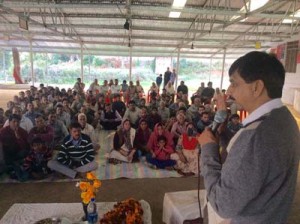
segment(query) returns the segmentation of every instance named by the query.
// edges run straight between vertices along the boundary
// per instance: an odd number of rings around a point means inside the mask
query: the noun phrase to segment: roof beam
[[[75,8],[86,8],[95,9],[100,8],[104,10],[107,9],[116,9],[116,3],[109,3],[108,1],[100,2],[91,2],[81,3],[78,1],[63,1],[65,3],[59,3],[57,4],[53,2],[44,2],[40,1],[36,2],[30,2],[22,0],[20,1],[11,1],[7,1],[3,1],[2,5],[9,8],[21,8],[28,9],[53,8]],[[236,15],[240,15],[241,17],[250,16],[250,15],[246,13],[240,12],[240,8],[216,7],[211,6],[206,8],[202,7],[198,7],[187,5],[181,9],[175,9],[183,13],[197,14],[222,15],[232,16]],[[164,4],[156,3],[156,5],[151,5],[148,3],[145,4],[142,0],[137,4],[132,4],[131,8],[133,15],[135,11],[139,12],[144,10],[157,12],[158,11],[164,12],[174,10],[170,4]],[[260,12],[255,14],[255,17],[266,18],[280,19],[284,16],[280,14],[268,13],[264,13]],[[123,7],[126,7],[126,2],[122,3],[118,3]],[[291,2],[287,0],[285,1],[276,1],[279,2]],[[294,18],[296,19],[300,19],[300,18]]]
[[[188,31],[194,33],[196,33],[200,34],[204,32],[209,32],[209,30],[200,30],[192,29],[189,31],[188,29],[184,29],[165,27],[154,27],[136,26],[132,26],[133,30],[151,31],[166,32],[175,32],[173,33],[180,32],[178,33],[182,32],[184,33]],[[97,30],[104,29],[117,29],[124,30],[123,26],[119,25],[102,25],[80,24],[72,24],[73,27],[77,29],[79,28],[82,29],[86,28],[87,29],[93,29]],[[214,31],[215,34],[236,35],[242,34],[245,32],[237,31],[231,31],[225,30],[223,31],[218,30]],[[281,38],[290,38],[291,35],[288,33],[278,33],[277,32],[276,37]],[[47,27],[53,29],[54,29],[55,27],[60,28],[64,26],[61,24],[47,24]],[[268,31],[264,31],[266,32],[258,33],[260,34],[258,35],[269,37],[275,33]],[[42,25],[33,21],[29,26],[29,33],[30,31],[30,27],[39,27]],[[249,32],[248,35],[252,35],[257,36],[258,34],[257,32]],[[11,21],[10,26],[14,26],[18,27],[18,23],[12,23]],[[3,26],[7,26],[6,22],[5,24],[0,22],[0,27]],[[66,38],[66,34],[59,33],[60,36],[65,36]]]

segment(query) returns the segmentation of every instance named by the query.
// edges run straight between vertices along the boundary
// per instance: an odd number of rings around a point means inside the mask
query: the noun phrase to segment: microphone
[[[227,111],[225,110],[218,110],[215,115],[214,118],[213,122],[210,126],[212,133],[215,135],[219,126],[226,121],[227,115]]]

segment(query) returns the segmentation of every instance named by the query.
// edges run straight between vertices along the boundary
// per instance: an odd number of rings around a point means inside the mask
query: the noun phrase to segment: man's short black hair
[[[130,100],[128,104],[135,105],[136,105],[135,101],[134,100]]]
[[[285,76],[285,70],[283,66],[279,60],[273,55],[263,52],[253,51],[237,59],[231,66],[229,70],[229,76],[231,76],[234,72],[238,72],[240,76],[244,79],[246,83],[250,83],[257,80],[262,80],[267,91],[269,97],[273,99],[274,98],[281,98],[282,94],[282,89],[284,84]]]
[[[21,116],[16,114],[12,114],[10,115],[9,116],[9,121],[12,121],[14,119],[20,121],[21,120]]]
[[[229,121],[233,121],[231,120],[235,118],[240,119],[240,116],[237,114],[232,114],[229,119]]]
[[[44,142],[40,137],[36,137],[32,139],[31,144],[32,146],[34,143],[39,144],[44,144]]]
[[[187,108],[186,110],[186,107],[181,107],[177,110],[180,111],[181,110],[186,112]]]
[[[81,129],[81,125],[77,122],[72,122],[69,126],[69,128],[70,130],[74,128],[77,129]]]

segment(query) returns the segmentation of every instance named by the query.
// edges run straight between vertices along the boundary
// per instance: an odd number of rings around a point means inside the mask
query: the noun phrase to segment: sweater
[[[78,146],[73,145],[71,136],[69,135],[65,138],[62,145],[61,144],[61,149],[58,154],[57,157],[58,162],[59,162],[64,165],[71,167],[73,166],[77,167],[82,166],[89,163],[93,161],[95,156],[93,145],[91,141],[90,137],[82,133],[81,135],[81,139],[78,145]]]
[[[231,140],[228,146],[229,153],[223,167],[219,158],[219,146],[215,143],[210,143],[202,146],[201,163],[201,168],[208,199],[216,212],[222,217],[231,219],[231,224],[279,224],[286,223],[289,211],[294,197],[299,161],[300,138],[298,127],[293,117],[286,107],[280,107],[271,111],[264,119],[258,119],[239,131]]]

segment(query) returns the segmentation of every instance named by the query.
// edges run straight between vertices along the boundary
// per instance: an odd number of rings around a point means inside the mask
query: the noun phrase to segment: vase
[[[87,210],[88,204],[86,204],[82,202],[82,203],[84,214],[83,218],[82,216],[82,221],[87,221]]]

